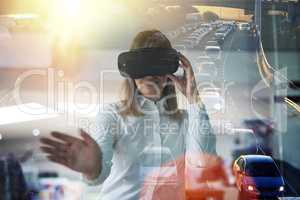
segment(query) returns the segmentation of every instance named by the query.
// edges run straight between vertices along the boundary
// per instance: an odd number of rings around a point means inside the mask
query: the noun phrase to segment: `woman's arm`
[[[104,110],[98,114],[97,119],[96,117],[96,122],[94,131],[92,131],[91,135],[92,137],[101,148],[102,152],[103,152],[101,158],[101,173],[98,173],[96,176],[90,177],[84,174],[83,175],[83,179],[87,184],[91,185],[95,185],[102,184],[107,177],[109,176],[111,169],[112,164],[113,148],[114,140],[118,130],[118,126],[117,119],[115,112],[116,112],[115,108],[110,104],[106,106],[105,106]]]
[[[84,180],[89,184],[93,184],[93,185],[102,183],[110,173],[112,155],[113,153],[113,139],[114,131],[118,131],[112,127],[116,125],[115,115],[113,113],[113,109],[107,106],[103,113],[98,115],[95,126],[88,126],[93,130],[86,130],[91,133],[90,135],[81,129],[81,139],[64,133],[56,132],[51,133],[52,137],[45,137],[41,138],[41,144],[42,142],[41,150],[47,154],[47,158],[52,161],[63,165],[75,171],[82,173]]]
[[[168,77],[174,82],[176,86],[183,94],[187,99],[188,103],[187,107],[188,119],[187,128],[188,132],[187,137],[187,150],[199,153],[203,152],[215,154],[216,152],[215,147],[216,143],[215,135],[213,133],[205,107],[200,98],[195,79],[191,64],[185,56],[181,54],[180,59],[181,63],[180,67],[182,67],[184,71],[184,77],[177,77],[173,75],[168,75]]]

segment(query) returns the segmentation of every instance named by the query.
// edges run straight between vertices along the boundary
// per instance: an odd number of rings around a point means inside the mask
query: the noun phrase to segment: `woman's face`
[[[162,92],[165,86],[166,86],[167,78],[166,76],[148,76],[138,79],[134,79],[138,89],[142,95],[150,99],[155,100],[159,100],[162,94]]]

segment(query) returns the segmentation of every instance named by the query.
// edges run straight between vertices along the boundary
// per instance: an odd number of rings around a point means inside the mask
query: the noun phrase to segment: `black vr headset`
[[[132,79],[142,78],[146,76],[159,76],[168,74],[172,74],[176,72],[179,66],[179,53],[175,49],[169,48],[139,48],[141,49],[136,49],[121,53],[118,57],[118,68],[122,76],[127,77],[134,78]]]

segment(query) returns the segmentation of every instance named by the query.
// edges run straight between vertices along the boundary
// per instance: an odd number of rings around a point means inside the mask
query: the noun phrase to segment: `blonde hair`
[[[142,48],[150,48],[154,47],[167,48],[172,48],[171,44],[167,37],[164,34],[157,30],[149,30],[143,31],[138,33],[135,37],[131,45],[130,50]],[[127,78],[122,85],[123,85],[123,96],[122,106],[126,106],[120,112],[121,116],[126,116],[130,115],[135,116],[143,116],[144,114],[138,109],[137,105],[137,87],[134,80],[130,78]],[[167,80],[167,84],[163,90],[162,94],[162,98],[168,95],[168,97],[164,106],[164,110],[167,111],[166,114],[170,115],[171,118],[176,119],[180,119],[182,115],[181,111],[178,108],[175,86],[171,84],[171,80]]]

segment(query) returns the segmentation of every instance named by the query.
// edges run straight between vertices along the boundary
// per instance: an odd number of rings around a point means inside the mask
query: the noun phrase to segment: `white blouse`
[[[99,176],[94,180],[87,180],[84,176],[83,178],[86,183],[90,185],[102,184],[101,192],[99,200],[123,200],[152,199],[158,185],[164,184],[174,187],[174,195],[177,191],[176,199],[183,199],[182,192],[177,188],[178,184],[184,186],[184,178],[179,175],[176,177],[179,168],[177,160],[191,153],[204,153],[215,154],[216,139],[213,133],[205,107],[200,103],[192,104],[188,104],[186,110],[183,110],[183,115],[182,119],[176,120],[163,113],[165,98],[155,102],[142,96],[138,96],[137,102],[145,114],[139,117],[129,116],[123,117],[118,113],[121,103],[113,103],[106,105],[104,111],[98,114],[97,119],[97,131],[92,136],[100,146],[102,151],[102,170]],[[159,170],[159,175],[151,176],[151,174],[157,174]],[[167,178],[157,178],[158,176]]]

